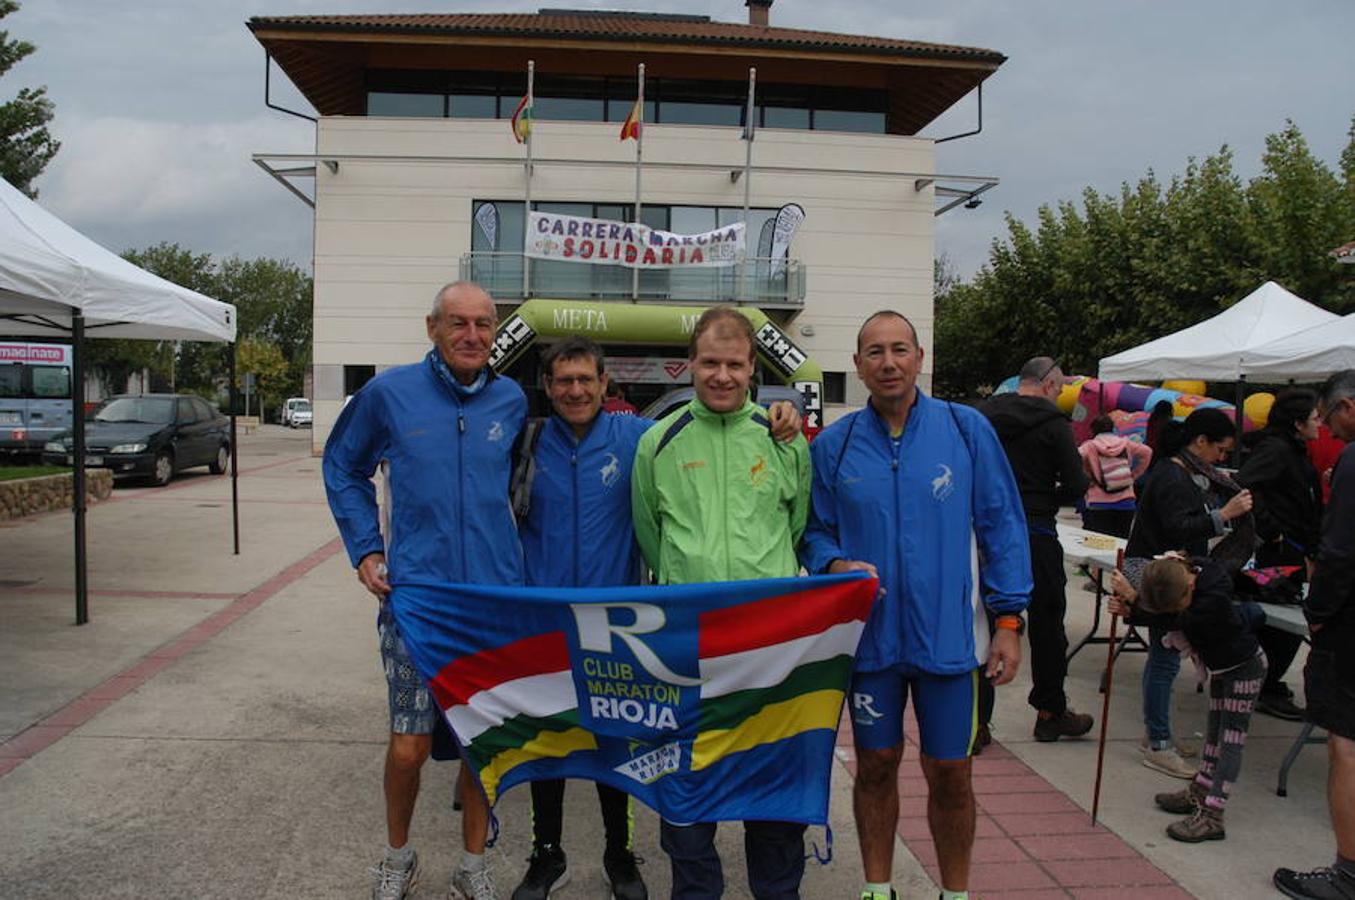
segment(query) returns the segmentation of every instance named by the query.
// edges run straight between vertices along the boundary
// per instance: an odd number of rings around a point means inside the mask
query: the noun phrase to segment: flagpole
[[[639,129],[636,136],[635,218],[636,225],[640,224],[642,216],[641,186],[642,182],[642,147],[644,132],[644,88],[645,64],[641,62],[638,66],[638,80],[637,103]],[[632,271],[632,302],[638,302],[639,275],[638,264]]]
[[[529,219],[532,206],[532,128],[533,123],[530,118],[526,139],[524,230]],[[530,261],[526,254],[525,247],[522,256],[522,298],[524,302],[530,297]],[[527,110],[534,115],[533,107],[534,73],[534,60],[529,60],[527,78]]]
[[[755,126],[755,89],[756,69],[750,66],[747,107],[746,111],[744,135],[746,146],[746,156],[743,178],[744,184],[743,217],[745,232],[745,252],[739,268],[739,284],[736,289],[735,302],[742,302],[740,294],[747,291],[748,286],[747,271],[747,240],[751,193],[751,163]]]

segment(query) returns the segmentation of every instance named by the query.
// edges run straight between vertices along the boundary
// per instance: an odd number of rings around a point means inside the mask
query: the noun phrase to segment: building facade
[[[995,179],[937,174],[934,142],[915,133],[971,91],[1004,60],[988,50],[710,21],[704,17],[544,10],[538,15],[317,16],[253,19],[248,24],[269,55],[318,111],[314,156],[258,155],[256,161],[315,208],[314,447],[319,451],[346,397],[376,371],[417,359],[427,346],[422,320],[441,284],[471,278],[489,288],[505,321],[525,301],[551,302],[556,325],[597,337],[631,379],[632,400],[646,401],[681,378],[685,349],[662,327],[649,342],[642,331],[613,329],[624,307],[683,310],[728,302],[759,309],[783,343],[793,342],[823,372],[818,391],[828,416],[865,401],[851,362],[857,326],[866,315],[881,308],[898,309],[915,321],[923,346],[931,348],[935,215],[992,187]],[[632,272],[619,266],[531,260],[524,280],[522,249],[528,195],[534,210],[635,222],[637,141],[618,139],[621,124],[636,104],[639,65],[646,67],[639,222],[687,235],[747,220],[747,260],[732,268]],[[535,70],[531,163],[509,124],[526,90],[529,62]],[[768,242],[777,211],[793,203],[805,214],[787,252],[774,259]],[[503,370],[530,385],[536,380],[535,354],[514,351]],[[744,139],[750,68],[756,68],[752,145]],[[751,18],[765,17],[770,4],[752,0]],[[299,177],[314,181],[310,192],[296,186]]]

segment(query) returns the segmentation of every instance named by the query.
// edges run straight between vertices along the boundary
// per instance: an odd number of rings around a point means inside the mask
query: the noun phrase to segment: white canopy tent
[[[70,339],[74,346],[72,380],[75,498],[76,624],[88,621],[85,540],[84,408],[83,341],[85,337],[234,342],[236,335],[236,308],[181,287],[140,269],[66,225],[0,178],[0,334],[49,336]],[[235,418],[231,417],[232,482],[235,549],[238,554],[238,507],[236,501]],[[230,354],[230,382],[234,400],[234,353]]]
[[[1243,354],[1242,375],[1256,380],[1309,382],[1322,380],[1334,372],[1355,368],[1355,312],[1332,322],[1324,323],[1267,343]]]
[[[1154,380],[1184,378],[1218,381],[1238,381],[1244,378],[1242,361],[1245,354],[1269,342],[1314,327],[1335,322],[1339,317],[1298,297],[1271,280],[1216,316],[1177,332],[1100,360],[1097,374],[1102,381]]]

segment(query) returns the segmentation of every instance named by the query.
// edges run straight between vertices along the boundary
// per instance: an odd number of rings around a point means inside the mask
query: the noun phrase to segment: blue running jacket
[[[654,422],[632,415],[615,415],[601,411],[582,440],[577,442],[569,424],[554,414],[545,421],[535,450],[536,472],[532,484],[530,506],[520,525],[528,585],[544,587],[601,587],[639,584],[641,562],[634,539],[631,511],[631,474],[638,439]]]
[[[522,553],[508,495],[513,446],[525,418],[527,402],[519,385],[511,379],[493,376],[474,394],[457,390],[433,351],[423,362],[391,369],[375,377],[351,398],[339,417],[325,447],[323,471],[329,504],[354,567],[370,552],[385,552],[391,582],[414,579],[499,585],[523,584]],[[388,461],[391,508],[388,547],[380,532],[373,476],[382,460]]]
[[[823,573],[834,559],[867,561],[877,566],[884,595],[876,602],[859,646],[856,669],[873,672],[902,664],[940,675],[967,672],[986,660],[989,637],[981,603],[996,614],[1022,612],[1029,602],[1032,578],[1025,517],[1011,468],[993,429],[979,411],[930,398],[919,391],[900,440],[891,440],[887,425],[870,405],[835,422],[811,444],[813,469],[812,510],[801,548],[801,561],[811,574]]]

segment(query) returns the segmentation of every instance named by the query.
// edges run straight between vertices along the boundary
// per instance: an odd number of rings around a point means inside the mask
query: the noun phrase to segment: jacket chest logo
[[[619,459],[614,453],[606,453],[607,462],[600,468],[599,472],[602,485],[608,488],[615,484],[618,479],[620,474]]]
[[[931,479],[931,489],[934,499],[943,502],[954,493],[954,483],[952,470],[944,464],[937,464],[938,474]]]
[[[755,464],[750,467],[750,482],[755,487],[760,486],[766,482],[770,474],[765,458],[759,455]]]
[[[487,433],[486,437],[489,442],[500,442],[504,436],[504,431],[501,422],[495,420],[491,425]]]

